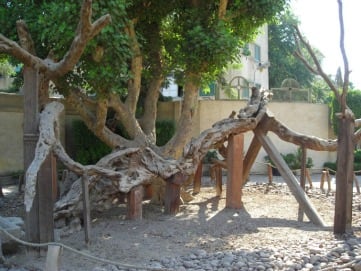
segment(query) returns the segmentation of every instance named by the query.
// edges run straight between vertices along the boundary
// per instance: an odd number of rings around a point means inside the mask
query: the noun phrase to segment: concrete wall
[[[23,96],[16,94],[0,93],[0,173],[7,172],[11,172],[23,170],[23,100]],[[65,114],[60,117],[60,135],[62,143],[65,145]],[[67,118],[71,117],[71,115],[67,114]]]
[[[279,120],[293,130],[303,134],[316,136],[324,139],[333,137],[329,128],[329,113],[328,106],[323,104],[297,103],[282,103],[270,102],[267,107],[275,116]],[[198,106],[199,115],[197,120],[195,120],[195,124],[192,135],[197,136],[201,132],[211,127],[213,123],[228,117],[233,110],[237,112],[246,105],[246,101],[226,100],[204,100],[199,102],[199,108]],[[335,161],[336,157],[336,153],[326,152],[319,152],[308,150],[308,156],[314,160],[314,169],[321,169],[325,161]],[[179,108],[181,102],[174,102],[172,103],[161,103],[158,108],[161,118],[167,115],[170,118],[177,119],[178,116],[174,108]],[[281,153],[288,153],[297,151],[297,146],[280,140],[275,134],[269,133],[270,137]],[[264,164],[265,151],[262,148],[252,169],[253,173],[266,173],[266,167]],[[252,132],[245,133],[245,149],[246,151],[253,137]]]
[[[23,97],[20,95],[8,94],[0,94],[0,172],[21,170],[23,167]],[[276,117],[290,128],[298,132],[316,136],[323,138],[328,138],[332,137],[329,132],[328,109],[327,105],[303,103],[275,103],[271,102],[268,106],[269,110],[273,112]],[[197,136],[203,131],[211,127],[213,123],[229,116],[232,110],[238,111],[246,105],[246,101],[228,100],[203,100],[199,102],[198,111],[199,111],[198,118],[194,121],[193,135]],[[71,130],[71,124],[73,120],[79,118],[75,112],[66,107],[66,116],[62,117],[61,121],[62,125],[61,136],[63,143],[71,156],[74,150],[73,136]],[[158,105],[158,119],[177,120],[180,114],[181,102],[160,102]],[[315,164],[315,168],[321,168],[325,161],[335,161],[335,153],[308,151],[308,156],[312,157]],[[298,147],[282,141],[271,133],[269,134],[281,153],[287,153],[295,151]],[[258,156],[257,162],[251,171],[255,172],[265,172],[264,157],[266,153],[262,150]],[[247,149],[253,136],[252,132],[247,132],[245,136],[245,149]]]
[[[22,153],[23,145],[23,109],[18,105],[22,103],[22,99],[19,95],[8,94],[6,95],[0,95],[0,172],[15,171],[21,170],[23,167],[23,151]]]

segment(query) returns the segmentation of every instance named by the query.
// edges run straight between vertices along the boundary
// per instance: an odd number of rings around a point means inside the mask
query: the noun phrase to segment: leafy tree
[[[307,69],[299,59],[293,55],[298,45],[297,45],[295,37],[295,31],[293,25],[299,21],[292,12],[289,10],[279,15],[276,22],[269,25],[269,59],[271,63],[269,70],[269,84],[271,88],[279,88],[283,80],[287,78],[292,78],[298,81],[301,86],[305,88],[310,88],[315,75]]]
[[[357,90],[351,90],[347,92],[347,94],[346,98],[348,102],[348,106],[352,111],[354,114],[356,119],[361,118],[361,92]],[[341,108],[339,100],[334,96],[336,95],[331,95],[332,99],[330,102],[330,106],[331,110],[330,115],[332,124],[335,134],[339,134],[339,126],[337,114],[340,110]]]
[[[178,157],[191,132],[192,121],[197,103],[198,90],[202,83],[210,81],[228,63],[237,57],[240,48],[257,34],[258,27],[272,19],[276,13],[284,8],[286,1],[191,1],[161,1],[149,2],[138,0],[130,1],[119,0],[115,1],[95,1],[93,5],[93,16],[97,17],[108,12],[112,18],[112,23],[106,26],[101,33],[89,41],[77,65],[63,77],[51,78],[56,84],[57,90],[80,111],[87,125],[100,139],[113,148],[117,146],[148,145],[155,142],[155,128],[156,106],[160,87],[169,71],[176,71],[178,80],[183,82],[185,91],[183,108],[178,131],[170,142],[163,147],[163,153],[171,156]],[[78,16],[78,12],[81,7],[79,1],[67,1],[60,4],[56,1],[7,1],[2,3],[1,16],[2,33],[7,37],[16,40],[16,20],[21,19],[25,21],[34,40],[35,50],[39,58],[61,59],[66,53],[72,41]],[[132,140],[127,140],[116,134],[107,132],[104,118],[110,108],[115,111],[115,121],[122,123]],[[95,115],[85,110],[89,94],[97,94],[92,96],[92,103],[96,102],[97,111],[103,113]]]
[[[179,167],[172,166],[166,171],[164,165],[168,163],[170,158],[177,159],[183,155],[183,151],[191,136],[193,122],[197,114],[198,94],[199,88],[211,80],[229,63],[236,58],[241,47],[255,37],[260,26],[272,20],[277,13],[283,10],[288,0],[236,1],[221,0],[217,1],[196,0],[176,1],[163,0],[155,1],[133,0],[94,1],[93,7],[90,0],[84,0],[82,5],[77,1],[10,1],[2,2],[0,14],[3,35],[0,35],[0,51],[12,55],[27,66],[37,70],[43,77],[41,86],[48,86],[48,80],[53,81],[58,92],[77,110],[87,127],[103,142],[130,160],[128,176],[133,179],[124,190],[136,185],[153,176],[148,170],[140,170],[135,163],[146,163],[163,178],[175,175]],[[156,146],[156,119],[159,90],[169,72],[175,73],[178,82],[185,86],[180,118],[177,123],[177,129],[172,138],[163,146]],[[111,128],[121,123],[128,138],[119,135]],[[39,93],[43,107],[48,101],[48,92],[46,87]],[[17,23],[21,48],[10,41],[17,39],[15,26],[18,19],[24,20]],[[195,170],[198,163],[194,163],[187,174]],[[81,10],[80,22],[76,28],[79,17],[78,10]],[[206,150],[201,151],[200,156],[205,155]],[[111,24],[110,17],[102,14],[111,14]],[[32,47],[31,37],[34,42]]]

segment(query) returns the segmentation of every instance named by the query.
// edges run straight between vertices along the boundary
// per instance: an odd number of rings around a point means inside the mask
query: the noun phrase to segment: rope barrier
[[[23,245],[31,247],[38,247],[38,248],[50,246],[50,245],[54,246],[58,246],[62,248],[70,251],[92,260],[108,264],[111,264],[122,268],[139,269],[143,270],[166,271],[172,271],[172,269],[171,269],[148,267],[134,265],[122,263],[117,261],[114,261],[98,257],[85,252],[80,251],[64,244],[57,242],[35,243],[28,242],[20,239],[16,237],[0,226],[0,231],[2,232],[10,238],[15,241]]]

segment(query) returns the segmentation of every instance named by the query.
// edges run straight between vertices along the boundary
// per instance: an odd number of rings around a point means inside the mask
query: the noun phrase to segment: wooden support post
[[[180,204],[180,185],[174,183],[168,182],[166,183],[165,198],[165,213],[170,215],[174,215],[178,213]]]
[[[312,179],[310,175],[309,169],[307,167],[305,172],[306,176],[306,177],[309,183],[311,190],[313,188],[313,184]]]
[[[215,170],[216,172],[216,180],[215,184],[216,190],[216,196],[219,197],[221,196],[222,192],[222,167],[220,166],[216,166]]]
[[[143,186],[144,189],[143,200],[150,200],[152,198],[153,194],[153,188],[151,184],[148,184]]]
[[[324,190],[324,184],[325,180],[327,180],[328,190],[329,193],[331,190],[331,182],[329,172],[328,170],[325,170],[323,171],[322,172],[320,184],[320,188],[323,192]]]
[[[357,193],[360,194],[360,189],[358,180],[355,173],[354,174],[354,179],[353,180],[356,187]]]
[[[180,187],[188,177],[188,176],[184,175],[180,173],[176,173],[175,175],[166,180],[165,199],[164,213],[171,215],[174,215],[178,213],[181,201],[180,200]]]
[[[226,197],[226,208],[234,208],[238,209],[243,206],[242,199],[242,191],[243,179],[242,181],[243,173],[243,157],[244,137],[244,134],[232,135],[228,139],[227,162],[228,174],[227,178]]]
[[[272,184],[273,180],[273,175],[272,166],[270,163],[267,165],[268,175],[269,184]]]
[[[289,168],[285,162],[277,149],[269,138],[261,131],[255,133],[257,137],[262,144],[267,153],[276,165],[285,181],[298,202],[302,207],[304,211],[310,220],[316,225],[325,226],[325,224],[322,219],[318,214],[315,207],[313,205],[304,191],[300,187],[297,179]]]
[[[34,158],[36,146],[38,138],[38,121],[39,117],[38,94],[38,76],[37,71],[29,67],[25,66],[23,71],[24,79],[24,84],[23,88],[24,94],[24,125],[23,129],[24,135],[23,134],[24,145],[24,171],[26,171]],[[39,203],[38,192],[37,192],[34,198],[32,207],[30,211],[26,213],[26,218],[25,223],[26,229],[25,229],[27,241],[38,243],[40,242],[39,217]],[[38,184],[36,184],[36,190],[38,191]]]
[[[258,139],[254,136],[248,149],[246,154],[244,158],[243,165],[243,181],[246,182],[246,181],[249,176],[250,171],[252,166],[253,165],[262,146]]]
[[[57,179],[54,173],[56,170],[56,161],[50,154],[42,165],[38,174],[38,181],[36,187],[36,194],[34,198],[32,207],[30,211],[26,213],[25,224],[26,239],[31,242],[37,243],[44,242],[50,242],[54,241],[54,229],[53,212],[54,194],[56,194],[56,185]],[[25,66],[24,69],[24,124],[23,130],[24,150],[24,171],[26,171],[34,158],[36,146],[38,139],[39,109],[39,100],[40,76],[37,70],[33,68]],[[32,249],[34,250],[41,251],[38,249]]]
[[[39,223],[39,238],[41,243],[46,242],[54,241],[54,224],[53,213],[54,203],[56,199],[56,188],[55,188],[57,181],[57,175],[52,171],[56,171],[56,159],[51,153],[46,159],[43,164],[38,174],[38,189],[39,211]]]
[[[198,166],[194,176],[193,187],[193,194],[198,194],[200,192],[201,186],[201,182],[203,166],[202,162],[200,162]]]
[[[142,218],[142,203],[143,199],[144,189],[142,185],[141,185],[134,187],[127,195],[127,218],[131,220],[141,220]]]
[[[48,250],[46,258],[45,271],[56,271],[60,270],[60,258],[62,250],[62,249],[60,246],[56,245],[49,245],[48,248]]]
[[[326,173],[328,188],[328,192],[332,191],[331,190],[331,179],[328,169]]]
[[[325,171],[322,171],[322,173],[320,183],[320,188],[323,192],[324,190],[324,182],[326,177],[327,171],[323,170]]]
[[[302,151],[301,166],[300,187],[301,185],[302,190],[305,191],[306,175],[306,167],[307,151],[305,147],[302,147]],[[304,213],[302,206],[299,203],[298,214],[298,221],[302,222],[303,221]]]
[[[82,177],[82,181],[83,209],[84,228],[85,240],[86,245],[89,245],[90,243],[90,233],[91,229],[90,220],[90,210],[89,191],[89,182],[87,174],[84,174]]]

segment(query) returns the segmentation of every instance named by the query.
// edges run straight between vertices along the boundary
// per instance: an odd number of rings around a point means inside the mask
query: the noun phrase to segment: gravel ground
[[[203,181],[201,192],[189,203],[181,206],[180,212],[175,216],[167,216],[162,213],[162,208],[145,202],[142,221],[129,221],[125,219],[126,207],[121,204],[104,213],[92,212],[92,239],[89,247],[84,245],[84,231],[77,231],[62,237],[61,242],[85,253],[116,262],[111,264],[94,261],[64,249],[61,259],[61,271],[87,270],[91,271],[150,270],[312,270],[361,270],[361,197],[355,192],[353,202],[353,232],[342,236],[333,235],[334,191],[323,193],[316,182],[314,188],[306,190],[311,200],[328,227],[316,226],[308,221],[306,215],[303,221],[298,221],[298,204],[282,180],[275,178],[273,185],[268,185],[266,176],[251,176],[251,181],[243,190],[243,198],[244,208],[237,210],[225,208],[225,190],[221,197],[215,197],[215,191],[210,180]],[[15,254],[6,256],[6,262],[0,267],[0,271],[16,271],[43,270],[45,265],[45,256],[33,257],[22,248]],[[23,216],[22,203],[22,195],[12,193],[0,200],[0,216]],[[139,267],[125,268],[122,264]],[[312,180],[318,180],[319,176],[313,176]]]

